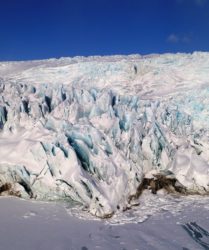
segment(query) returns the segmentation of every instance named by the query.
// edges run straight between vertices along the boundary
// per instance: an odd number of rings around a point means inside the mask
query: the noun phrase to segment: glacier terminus
[[[195,52],[191,54],[133,55],[128,56],[80,57],[53,59],[36,61],[0,62],[0,194],[5,195],[16,195],[27,199],[48,200],[62,200],[73,201],[83,205],[91,214],[102,218],[111,217],[114,213],[124,211],[136,204],[136,200],[146,188],[155,193],[164,188],[167,192],[190,194],[207,194],[209,190],[209,53]]]

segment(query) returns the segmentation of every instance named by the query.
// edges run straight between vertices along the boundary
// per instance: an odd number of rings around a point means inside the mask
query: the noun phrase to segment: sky
[[[70,56],[107,55],[124,54],[141,54],[177,52],[209,51],[209,0],[0,0],[0,61],[11,60],[28,60],[35,59],[56,58]]]

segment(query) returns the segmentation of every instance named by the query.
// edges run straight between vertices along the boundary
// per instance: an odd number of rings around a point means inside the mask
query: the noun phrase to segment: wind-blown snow
[[[209,189],[209,122],[209,53],[194,53],[192,54],[171,54],[144,56],[135,55],[130,56],[94,57],[85,58],[81,57],[22,62],[0,62],[0,186],[11,183],[11,189],[23,197],[28,197],[40,199],[66,199],[81,203],[93,214],[100,217],[109,217],[118,210],[123,211],[133,204],[142,184],[144,176],[150,178],[155,173],[172,176],[177,180],[175,185],[180,186],[192,193],[207,193]]]

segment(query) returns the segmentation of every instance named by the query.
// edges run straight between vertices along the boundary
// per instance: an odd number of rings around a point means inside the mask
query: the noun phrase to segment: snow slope
[[[27,198],[33,198],[45,200],[65,199],[83,204],[92,214],[101,217],[110,217],[117,211],[125,210],[134,204],[143,184],[144,177],[153,179],[158,173],[174,180],[174,186],[192,193],[207,193],[209,189],[209,145],[208,141],[209,131],[209,53],[196,52],[192,54],[172,54],[141,56],[82,57],[54,59],[39,61],[15,62],[0,62],[0,190],[2,194],[14,194]]]

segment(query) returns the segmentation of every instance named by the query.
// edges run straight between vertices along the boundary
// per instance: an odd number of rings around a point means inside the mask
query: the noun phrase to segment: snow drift
[[[209,132],[209,53],[195,53],[191,54],[173,54],[142,56],[83,57],[54,59],[39,61],[17,62],[0,62],[0,193],[12,193],[26,198],[47,199],[64,199],[73,200],[86,206],[92,214],[101,217],[111,216],[116,210],[123,210],[129,207],[137,196],[142,185],[144,177],[154,179],[158,173],[175,179],[175,186],[183,188],[192,193],[207,193],[209,189],[209,145],[208,140]]]

